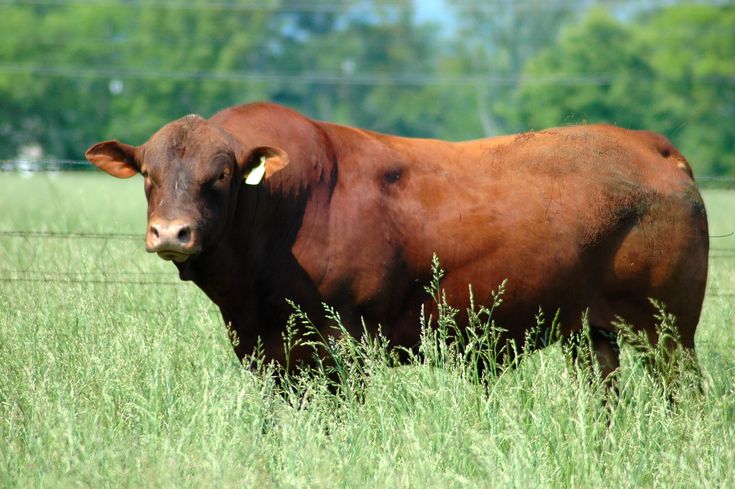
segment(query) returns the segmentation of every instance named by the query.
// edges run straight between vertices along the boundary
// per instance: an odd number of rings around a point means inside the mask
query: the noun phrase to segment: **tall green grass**
[[[425,330],[423,349],[411,365],[391,369],[390,356],[378,340],[332,342],[331,349],[341,364],[340,389],[328,388],[328,377],[315,373],[296,373],[277,385],[266,366],[242,367],[235,358],[218,311],[194,285],[179,282],[173,266],[143,252],[145,202],[139,180],[119,181],[100,175],[21,176],[0,174],[0,230],[118,233],[141,233],[140,241],[107,239],[0,236],[0,487],[658,487],[735,487],[735,328],[731,294],[735,289],[735,258],[712,258],[708,295],[696,341],[706,387],[704,396],[693,389],[681,389],[674,404],[634,354],[627,349],[620,377],[620,400],[605,402],[605,391],[574,370],[557,345],[528,356],[519,367],[472,382],[472,370],[435,335],[452,321]],[[734,230],[735,192],[705,192],[712,235],[725,235]],[[735,250],[735,237],[713,238],[713,248]],[[294,327],[305,318],[294,317]]]

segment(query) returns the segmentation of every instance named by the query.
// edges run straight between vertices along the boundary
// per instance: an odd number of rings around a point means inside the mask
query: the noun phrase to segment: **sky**
[[[442,30],[445,34],[451,31],[452,27],[455,23],[454,12],[450,9],[446,7],[444,0],[413,0],[416,7],[416,18],[417,22],[432,22],[441,25]]]

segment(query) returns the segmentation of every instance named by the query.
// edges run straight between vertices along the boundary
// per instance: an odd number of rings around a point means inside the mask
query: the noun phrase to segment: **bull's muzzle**
[[[146,251],[158,254],[160,258],[167,260],[171,260],[179,263],[183,262],[193,255],[199,253],[200,249],[194,228],[188,223],[180,221],[164,221],[160,220],[149,223],[146,241]]]

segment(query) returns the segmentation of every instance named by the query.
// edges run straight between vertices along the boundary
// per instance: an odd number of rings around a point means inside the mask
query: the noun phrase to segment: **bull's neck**
[[[303,199],[287,199],[277,195],[269,194],[268,189],[261,186],[255,187],[242,186],[238,200],[238,204],[229,218],[224,233],[211,243],[208,249],[187,266],[180,267],[181,279],[193,280],[219,307],[227,307],[229,302],[240,300],[243,292],[247,290],[260,287],[257,283],[263,275],[262,270],[275,260],[283,260],[279,255],[287,254],[298,232],[304,206]]]

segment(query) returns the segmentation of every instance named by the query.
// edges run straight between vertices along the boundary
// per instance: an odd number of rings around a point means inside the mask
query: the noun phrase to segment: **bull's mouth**
[[[183,263],[187,261],[191,257],[195,254],[176,251],[168,250],[163,251],[158,251],[157,254],[161,259],[178,263]]]
[[[189,260],[200,252],[200,247],[197,246],[182,248],[174,246],[169,246],[153,247],[146,245],[146,250],[150,253],[156,253],[160,259],[174,262],[180,264]]]

